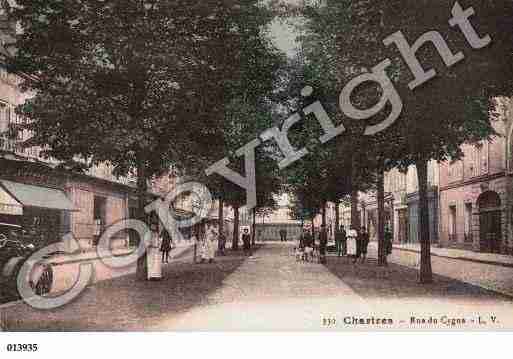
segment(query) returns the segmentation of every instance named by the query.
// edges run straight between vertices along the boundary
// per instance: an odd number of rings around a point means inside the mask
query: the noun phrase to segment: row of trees
[[[284,63],[284,57],[270,41],[265,30],[274,17],[273,11],[254,0],[244,2],[179,0],[160,1],[146,0],[122,0],[100,1],[93,0],[45,1],[20,0],[12,7],[6,0],[2,3],[12,21],[18,23],[21,30],[17,36],[12,58],[7,59],[8,70],[26,74],[23,88],[35,95],[18,111],[29,120],[25,128],[35,135],[24,145],[44,147],[43,155],[60,160],[63,168],[82,171],[89,167],[106,162],[113,166],[116,176],[136,175],[139,202],[138,218],[146,219],[144,208],[147,204],[148,180],[168,172],[171,165],[181,173],[206,182],[220,201],[220,224],[223,220],[222,211],[223,203],[233,206],[237,219],[243,196],[238,187],[220,178],[204,178],[203,170],[213,162],[227,156],[235,157],[234,151],[272,123],[275,82]],[[274,205],[272,194],[280,188],[275,172],[268,164],[273,148],[267,147],[258,152],[259,162],[258,195],[260,208]],[[143,278],[145,257],[138,267]]]
[[[338,167],[332,165],[334,178],[327,173],[318,178],[319,182],[310,186],[307,191],[297,186],[292,189],[310,215],[314,215],[326,199],[336,203],[345,196],[352,196],[352,224],[356,225],[357,192],[371,188],[377,190],[378,212],[379,263],[384,261],[383,239],[384,227],[384,172],[395,167],[405,170],[413,164],[417,168],[420,203],[420,231],[421,253],[420,281],[424,283],[432,281],[430,257],[429,218],[427,195],[427,169],[429,160],[444,161],[461,157],[461,144],[490,139],[496,135],[492,123],[495,97],[513,95],[513,44],[511,30],[513,23],[513,7],[510,1],[465,1],[455,2],[443,0],[427,1],[383,0],[326,0],[313,5],[304,4],[298,7],[288,8],[285,16],[301,16],[303,20],[300,52],[297,63],[304,76],[299,86],[310,85],[314,87],[316,96],[327,106],[332,119],[343,119],[336,108],[340,91],[349,81],[387,58],[392,61],[386,72],[393,81],[403,103],[402,113],[392,126],[374,136],[363,135],[365,127],[381,122],[392,110],[390,106],[381,113],[365,121],[356,121],[344,118],[343,122],[347,130],[327,147],[316,149],[316,158],[298,163],[292,173],[319,173],[314,167],[329,168],[327,163],[338,163]],[[409,89],[415,77],[395,44],[383,44],[385,38],[400,30],[411,46],[421,35],[433,30],[438,31],[454,55],[461,51],[466,60],[451,68],[445,64],[433,43],[425,42],[415,54],[423,71],[436,70],[437,76],[414,90]],[[358,108],[369,109],[380,100],[383,91],[377,84],[368,82],[361,85],[353,92],[352,101]],[[449,19],[462,10],[476,30],[484,48],[479,49],[479,41],[472,43],[457,26],[450,26]],[[346,187],[332,184],[339,180],[338,175],[352,177]],[[312,207],[302,193],[321,200]],[[487,33],[492,39],[491,44],[486,44]],[[343,173],[337,174],[339,167]],[[472,5],[474,14],[469,9]]]

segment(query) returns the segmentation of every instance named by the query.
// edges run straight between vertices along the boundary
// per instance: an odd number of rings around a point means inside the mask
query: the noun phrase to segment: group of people
[[[321,263],[325,263],[326,259],[326,255],[328,240],[328,236],[326,226],[322,225],[320,230],[318,234],[318,238],[319,246],[316,246],[315,236],[311,234],[309,230],[304,229],[300,237],[299,242],[299,246],[296,250],[296,255],[297,257],[306,261],[313,261],[317,249],[318,249],[319,261]]]
[[[365,227],[358,229],[352,226],[347,232],[344,226],[340,226],[335,232],[335,249],[338,256],[351,256],[355,264],[359,261],[363,264],[366,260],[370,236]],[[308,229],[304,229],[299,239],[299,247],[295,249],[297,258],[303,259],[307,261],[313,260],[317,249],[320,263],[325,263],[328,240],[327,230],[324,224],[318,233],[318,239],[319,243],[318,248],[315,243],[315,237]],[[384,235],[385,251],[387,257],[392,251],[392,244],[393,236],[389,228],[386,226]]]
[[[206,262],[210,263],[214,262],[216,255],[222,256],[226,256],[226,236],[223,231],[218,232],[215,225],[208,225],[204,234],[199,231],[193,238],[199,251],[200,261],[202,263]],[[251,239],[248,228],[245,228],[241,237],[243,245],[243,252],[245,256],[252,256]]]
[[[340,228],[335,231],[335,237],[336,251],[338,256],[345,256],[349,254],[353,256],[353,263],[357,263],[359,259],[363,264],[366,260],[370,239],[370,235],[364,226],[359,230],[352,226],[350,228],[346,233],[344,226],[340,226]],[[385,252],[387,256],[392,253],[392,244],[393,236],[388,226],[385,229],[384,236]],[[348,240],[351,241],[352,247],[352,253],[349,253]]]
[[[213,262],[217,251],[220,255],[224,255],[224,251],[226,240],[226,238],[222,232],[218,234],[215,227],[213,226],[207,226],[203,234],[198,230],[195,235],[193,235],[191,239],[199,250],[202,263],[203,262],[207,261],[209,262]],[[160,251],[162,255],[161,259],[162,263],[169,263],[170,253],[174,247],[173,241],[168,231],[164,229],[159,235],[158,225],[154,224],[151,228],[155,238],[156,236],[160,241]]]
[[[170,253],[175,246],[174,242],[172,237],[162,224],[159,223],[155,220],[150,223],[151,236],[147,250],[148,254],[147,258],[148,274],[148,280],[160,280],[162,277],[162,264],[169,263],[170,257]],[[191,239],[194,244],[194,259],[195,263],[198,254],[201,263],[213,263],[216,256],[225,256],[226,237],[223,231],[218,231],[216,225],[203,222],[196,227]],[[252,256],[251,241],[251,237],[247,228],[243,230],[242,238],[244,254],[247,256]]]
[[[359,259],[363,264],[366,259],[370,237],[365,227],[361,227],[360,231],[351,226],[347,233],[342,225],[340,230],[336,232],[335,236],[335,240],[337,249],[338,256],[347,255],[348,247],[348,240],[352,241],[353,247],[353,263],[356,263]],[[343,247],[345,249],[345,253],[341,252]]]

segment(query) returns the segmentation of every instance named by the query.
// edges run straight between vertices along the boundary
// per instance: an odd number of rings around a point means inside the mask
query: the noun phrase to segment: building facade
[[[32,135],[26,131],[16,131],[15,127],[24,123],[25,119],[15,113],[15,108],[25,102],[33,94],[21,91],[20,86],[22,75],[8,73],[0,63],[0,160],[1,164],[0,179],[0,223],[22,225],[24,233],[41,246],[61,240],[63,234],[71,232],[85,250],[94,246],[105,228],[109,225],[130,216],[130,207],[136,204],[135,191],[135,181],[130,178],[117,178],[113,175],[111,166],[104,164],[92,168],[85,174],[74,174],[54,169],[59,164],[55,160],[43,158],[38,147],[25,148],[20,144]],[[13,28],[8,26],[0,13],[0,37],[2,44],[13,41]],[[121,233],[116,240],[115,246],[127,245],[126,234]],[[7,50],[0,46],[0,54]]]
[[[481,252],[502,253],[513,254],[512,233],[512,188],[513,184],[511,174],[511,141],[513,112],[511,100],[499,99],[499,111],[498,118],[492,122],[497,135],[490,140],[486,140],[475,144],[461,146],[464,156],[461,160],[442,163],[440,173],[440,193],[441,201],[440,216],[441,220],[440,233],[441,242],[442,246],[462,248]]]
[[[255,217],[255,236],[258,241],[277,241],[281,240],[280,231],[286,230],[286,240],[297,240],[301,234],[302,226],[301,222],[291,218],[290,213],[288,196],[284,195],[280,198],[277,198],[278,208],[270,213],[264,214],[257,214]],[[252,220],[253,220],[252,214],[244,211],[241,217],[241,225],[247,228],[251,231]]]
[[[397,169],[393,169],[385,173],[384,183],[385,197],[385,224],[392,231],[395,243],[414,243],[419,241],[418,192],[418,180],[415,166],[411,166],[405,173]],[[438,195],[439,167],[435,161],[430,161],[428,165],[428,198],[430,213],[430,238],[432,242],[438,242],[438,229],[439,217],[438,213],[439,199]],[[377,227],[378,217],[376,193],[371,191],[367,193],[359,193],[359,199],[357,208],[360,226],[368,229],[371,239],[377,240]],[[351,212],[350,205],[341,205],[341,223],[348,229],[351,223]]]

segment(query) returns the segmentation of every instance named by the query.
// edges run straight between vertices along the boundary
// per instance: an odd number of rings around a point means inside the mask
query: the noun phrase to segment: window
[[[476,149],[476,174],[477,176],[481,175],[484,171],[482,171],[482,146],[483,145],[479,144]]]
[[[449,241],[456,241],[456,207],[457,206],[453,205],[449,207]]]
[[[466,203],[465,206],[465,241],[468,242],[472,242],[472,204],[470,203]]]

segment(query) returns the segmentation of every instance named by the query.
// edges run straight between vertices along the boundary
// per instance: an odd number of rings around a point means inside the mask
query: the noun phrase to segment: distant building
[[[512,141],[513,101],[505,99],[499,99],[500,107],[499,118],[492,124],[499,135],[488,141],[482,141],[476,144],[462,146],[465,157],[458,161],[442,163],[440,173],[441,221],[440,233],[441,245],[469,249],[476,251],[513,254],[512,231],[512,157]]]
[[[279,207],[270,213],[265,215],[256,215],[255,220],[256,218],[256,240],[261,241],[278,241],[281,239],[280,235],[280,231],[285,230],[287,231],[287,240],[296,240],[299,236],[301,232],[301,222],[291,218],[288,198],[285,196],[278,200]],[[251,232],[253,218],[252,213],[248,213],[245,211],[241,211],[241,216],[240,221],[241,227],[248,228]]]
[[[439,164],[431,160],[428,167],[428,193],[430,240],[443,247],[451,247],[483,252],[513,254],[513,99],[498,98],[498,117],[492,123],[498,135],[489,140],[485,140],[474,144],[465,144],[461,148],[465,157],[456,161],[449,161]],[[395,243],[414,243],[419,241],[419,230],[418,187],[416,169],[413,165],[405,175],[397,170],[388,171],[385,176],[385,221],[393,230]],[[371,236],[375,236],[377,221],[377,206],[375,193],[360,193],[358,208],[359,223],[369,229]],[[341,222],[348,226],[350,222],[350,206],[343,206],[341,213]]]
[[[395,243],[413,243],[419,241],[418,191],[418,185],[416,168],[412,165],[404,174],[397,169],[386,172],[384,182],[385,198],[385,223],[392,231]],[[438,165],[434,160],[428,163],[428,200],[430,215],[430,238],[432,242],[438,242]],[[358,213],[360,226],[365,226],[369,232],[372,239],[376,239],[378,218],[376,193],[372,192],[359,194]],[[350,205],[341,207],[341,223],[347,227],[351,225],[351,214]]]

